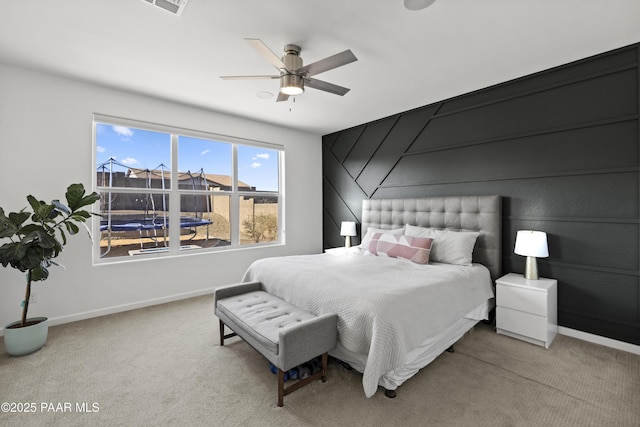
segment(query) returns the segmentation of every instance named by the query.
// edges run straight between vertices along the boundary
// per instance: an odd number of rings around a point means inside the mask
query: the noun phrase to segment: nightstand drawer
[[[532,314],[514,310],[498,306],[496,313],[496,325],[497,329],[501,329],[538,340],[543,342],[547,342],[548,326],[547,318]]]
[[[499,289],[496,293],[496,305],[545,317],[547,316],[547,292],[539,292],[507,285],[501,285],[499,282]]]

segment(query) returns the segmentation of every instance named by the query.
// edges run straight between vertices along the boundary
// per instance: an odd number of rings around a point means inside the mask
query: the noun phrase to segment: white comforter
[[[493,296],[489,271],[482,265],[462,266],[443,264],[419,265],[403,259],[361,255],[353,252],[348,256],[338,256],[327,254],[266,258],[254,262],[246,272],[243,281],[260,281],[268,292],[314,314],[338,313],[339,339],[344,347],[352,352],[368,355],[363,374],[363,387],[367,398],[376,392],[379,380],[384,374],[402,366],[411,350],[453,323]]]

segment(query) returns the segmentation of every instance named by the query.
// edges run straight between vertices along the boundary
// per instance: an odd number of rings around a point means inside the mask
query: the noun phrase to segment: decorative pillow
[[[400,228],[392,229],[386,229],[388,230],[374,228],[369,226],[366,233],[362,239],[360,246],[362,249],[369,250],[369,243],[372,236],[376,233],[390,233],[396,235],[401,235],[405,233],[404,227]]]
[[[414,237],[432,238],[434,241],[430,256],[430,260],[434,262],[440,262],[461,265],[472,265],[472,254],[477,239],[480,233],[478,232],[442,230],[431,228],[407,225],[405,234]]]
[[[428,264],[433,239],[427,238],[412,237],[403,235],[397,235],[389,233],[375,233],[372,237],[369,244],[369,251],[373,254],[379,256],[384,256],[407,259],[418,264]]]

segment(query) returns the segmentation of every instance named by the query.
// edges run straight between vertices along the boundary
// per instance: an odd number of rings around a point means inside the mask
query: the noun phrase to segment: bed
[[[443,197],[400,199],[363,199],[361,229],[363,237],[361,245],[338,254],[333,253],[266,258],[254,262],[245,273],[243,281],[261,281],[267,291],[313,314],[338,313],[339,343],[330,355],[348,364],[363,374],[364,395],[371,397],[380,385],[393,395],[398,387],[451,346],[478,322],[487,318],[493,306],[493,281],[501,274],[501,198],[497,196],[451,196]],[[427,245],[416,250],[416,254],[430,253],[432,257],[426,264],[414,257],[393,256],[393,250],[383,251],[380,241],[387,239],[405,242],[390,246],[406,249],[407,237],[413,246]],[[461,259],[455,258],[464,246],[468,251]],[[467,243],[455,248],[449,243],[460,242],[461,237]]]

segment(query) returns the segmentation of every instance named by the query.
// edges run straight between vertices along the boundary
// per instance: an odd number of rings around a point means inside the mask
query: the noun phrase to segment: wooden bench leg
[[[326,382],[327,380],[327,376],[328,356],[328,352],[327,354],[326,352],[322,354],[322,376],[321,378],[322,382]]]
[[[220,336],[220,345],[223,346],[224,346],[224,324],[222,320],[219,320]]]
[[[282,408],[283,404],[284,392],[284,371],[278,368],[277,374],[278,390],[278,397],[277,406]]]
[[[296,382],[286,388],[284,386],[284,371],[278,368],[277,374],[278,398],[277,406],[282,407],[283,405],[283,397],[312,382],[318,380],[322,380],[322,382],[327,382],[328,353],[322,353],[322,364],[321,369],[317,372],[304,379],[300,379]]]
[[[224,341],[225,339],[237,336],[236,332],[231,331],[231,333],[225,335],[224,332],[225,325],[222,320],[219,320],[220,336],[220,345],[224,347]]]

